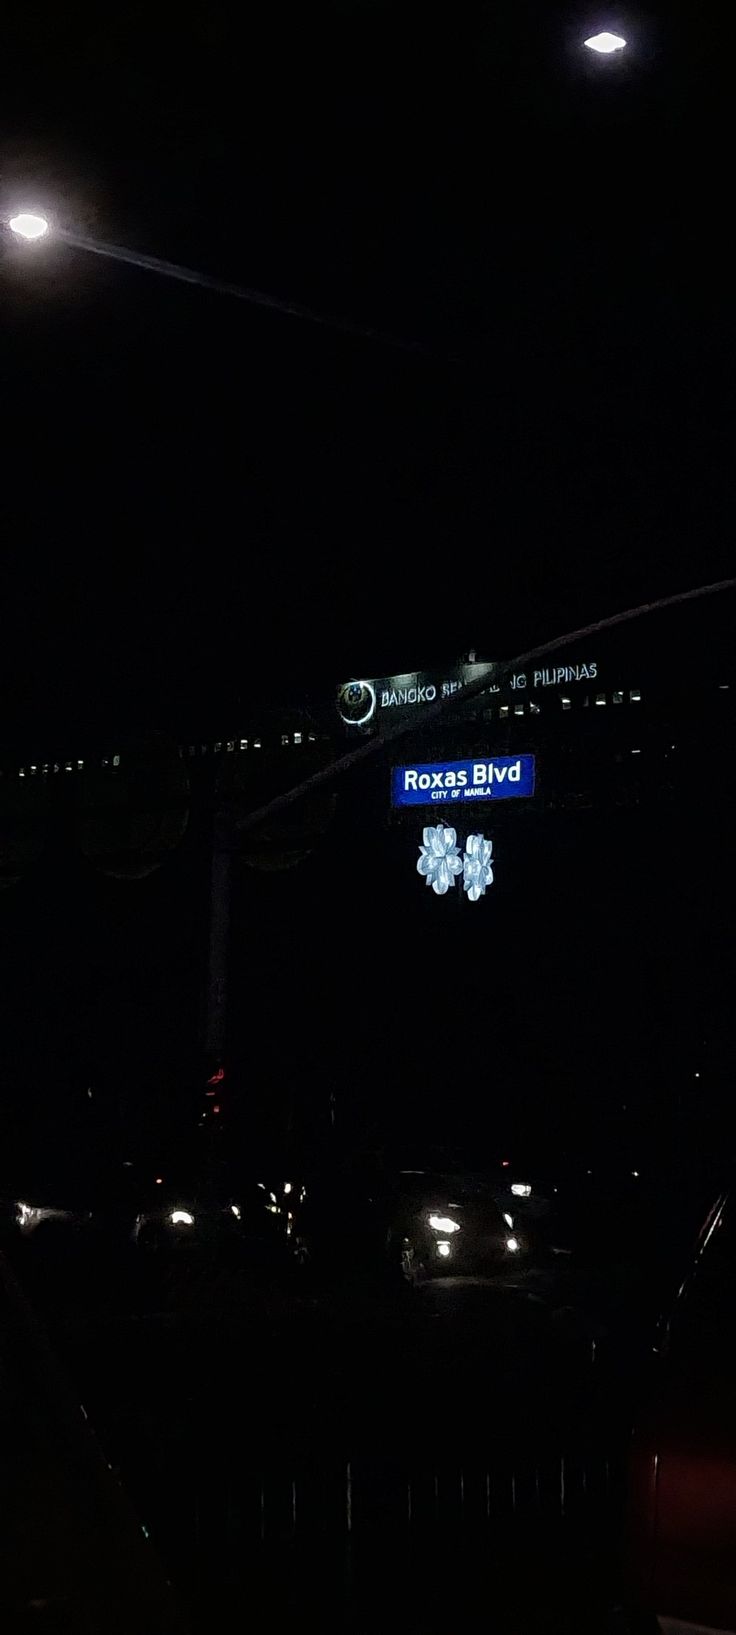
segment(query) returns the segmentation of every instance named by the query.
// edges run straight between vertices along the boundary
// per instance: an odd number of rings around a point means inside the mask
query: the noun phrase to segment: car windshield
[[[409,1195],[442,1198],[449,1202],[451,1198],[460,1204],[489,1196],[491,1192],[491,1184],[482,1177],[475,1177],[464,1174],[437,1172],[408,1172],[404,1171],[400,1173],[399,1182],[402,1191]]]

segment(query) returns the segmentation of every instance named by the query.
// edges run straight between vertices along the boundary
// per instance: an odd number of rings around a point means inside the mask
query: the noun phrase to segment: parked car
[[[70,1164],[63,1154],[59,1160],[19,1167],[19,1172],[5,1177],[0,1192],[0,1218],[4,1243],[17,1244],[38,1253],[42,1245],[65,1244],[67,1253],[81,1241],[122,1242],[129,1236],[138,1205],[139,1183],[132,1165],[123,1162],[109,1163],[98,1162]]]
[[[401,1167],[411,1162],[429,1172],[480,1177],[504,1216],[511,1214],[527,1246],[535,1255],[568,1256],[580,1236],[580,1224],[585,1214],[591,1172],[574,1165],[564,1153],[536,1149],[529,1143],[509,1142],[490,1152],[478,1148],[469,1152],[459,1148],[424,1150],[419,1158],[404,1157]]]
[[[671,1312],[661,1326],[654,1361],[652,1387],[636,1427],[632,1446],[628,1540],[629,1595],[637,1616],[671,1635],[733,1635],[736,1630],[736,1195],[722,1194],[710,1211]]]
[[[226,1267],[287,1273],[296,1260],[288,1201],[232,1163],[200,1161],[198,1153],[177,1152],[161,1163],[159,1174],[150,1163],[143,1169],[125,1160],[71,1169],[70,1164],[31,1166],[7,1182],[0,1196],[0,1223],[5,1244],[34,1293],[46,1304],[68,1309],[150,1298],[151,1284],[170,1262],[188,1261]]]
[[[496,1201],[492,1185],[485,1177],[408,1169],[397,1176],[395,1195],[390,1202],[386,1239],[387,1256],[406,1281],[414,1284],[429,1277],[517,1267],[527,1254],[527,1243],[516,1227],[511,1210],[502,1211]]]
[[[203,1251],[226,1257],[231,1262],[272,1265],[287,1261],[291,1251],[287,1210],[265,1183],[235,1176],[225,1168],[213,1174],[174,1178],[165,1176],[155,1179],[133,1221],[131,1231],[132,1240],[138,1249],[167,1255]]]

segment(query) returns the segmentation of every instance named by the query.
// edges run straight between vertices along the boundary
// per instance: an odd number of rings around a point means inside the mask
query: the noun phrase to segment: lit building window
[[[529,706],[530,714],[535,715],[540,715],[540,706],[536,703],[530,699]]]
[[[289,735],[285,733],[282,733],[281,738],[281,743],[282,747],[287,747],[290,741],[289,739]]]
[[[514,716],[524,716],[524,704],[516,704],[514,707]]]
[[[631,702],[640,702],[642,695],[640,689],[636,688],[637,689],[630,689],[629,698]]]
[[[255,749],[259,749],[262,747],[260,738],[254,738],[253,742],[253,746]]]
[[[247,738],[241,738],[240,743],[240,749],[244,750],[248,748],[248,742]]]
[[[302,742],[302,732],[294,732],[294,744],[299,746]]]
[[[597,706],[605,706],[606,702],[606,697],[605,693],[600,693],[596,695],[595,702]]]
[[[235,740],[231,741],[228,741],[226,747],[227,753],[232,753],[235,749]]]
[[[613,704],[619,704],[623,703],[624,699],[624,695],[623,691],[619,690],[613,692],[612,696],[612,700]]]
[[[561,696],[561,703],[563,710],[569,710],[571,707],[571,699],[566,696]]]
[[[505,705],[500,707],[499,714],[501,718],[505,718],[509,716],[509,705]]]
[[[641,753],[641,749],[637,748],[633,748],[631,751],[632,755],[640,755]]]

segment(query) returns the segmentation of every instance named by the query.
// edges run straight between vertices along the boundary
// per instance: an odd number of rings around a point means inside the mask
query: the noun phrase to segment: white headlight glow
[[[461,1229],[459,1223],[448,1217],[434,1213],[429,1215],[428,1220],[431,1229],[446,1235],[452,1235]]]

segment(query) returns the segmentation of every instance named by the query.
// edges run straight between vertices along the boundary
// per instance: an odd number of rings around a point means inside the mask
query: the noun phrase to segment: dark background
[[[494,658],[636,602],[721,577],[732,566],[732,261],[729,244],[732,23],[713,7],[652,7],[604,20],[632,41],[622,60],[596,60],[579,43],[601,21],[583,8],[547,4],[420,6],[345,0],[328,6],[180,11],[124,5],[115,12],[15,8],[6,20],[1,163],[4,212],[37,204],[70,229],[165,257],[422,345],[419,352],[306,324],[49,243],[34,248],[3,240],[4,548],[0,661],[6,737],[20,745],[40,733],[97,732],[219,719],[260,699],[329,691],[336,678],[428,666],[474,647]],[[657,1083],[698,1044],[699,1025],[680,1003],[701,960],[702,906],[675,909],[670,889],[688,834],[620,833],[617,819],[578,845],[576,823],[535,840],[530,868],[514,862],[514,906],[501,885],[487,1025],[476,1023],[468,1073],[507,1092],[545,1073],[574,1108],[605,1059],[612,1099],[640,1041]],[[6,1038],[9,1082],[85,1082],[89,1070],[173,1098],[191,1064],[202,959],[203,882],[189,851],[153,880],[132,885],[50,867],[7,908]],[[370,1083],[383,1062],[422,1085],[433,1050],[421,1015],[445,962],[474,965],[487,948],[399,952],[379,895],[368,906],[382,921],[351,941],[348,967],[361,999],[349,1028],[343,1000],[346,937],[361,924],[338,880],[325,913],[325,864],[313,860],[301,881],[260,882],[260,921],[237,896],[239,1071],[261,1086],[310,1077]],[[461,1009],[441,1037],[441,1086],[464,1038]],[[337,861],[370,891],[381,871],[355,862],[364,834]],[[501,1067],[487,1068],[486,1036],[501,1037]]]

